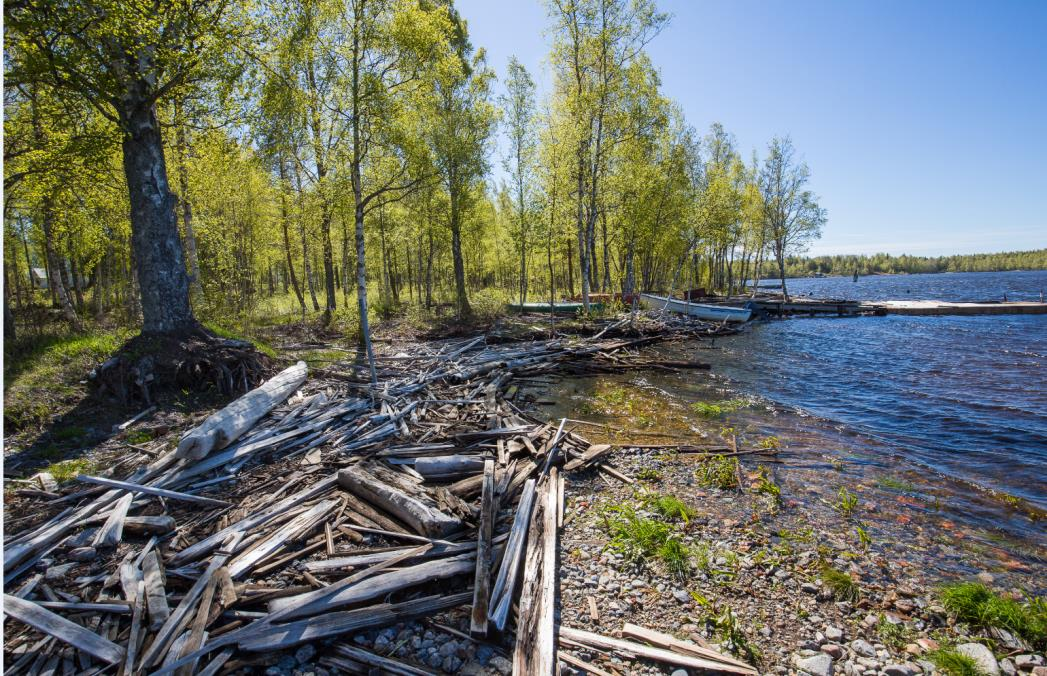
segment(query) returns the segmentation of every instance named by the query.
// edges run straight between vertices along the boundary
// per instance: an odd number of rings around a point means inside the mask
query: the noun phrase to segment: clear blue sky
[[[812,170],[812,185],[830,215],[823,238],[811,248],[811,254],[888,252],[932,255],[1047,248],[1047,0],[958,1],[844,0],[662,0],[658,7],[673,14],[670,24],[647,49],[662,75],[664,93],[680,103],[690,124],[704,132],[713,121],[722,122],[736,137],[744,156],[762,148],[774,134],[789,134]],[[456,5],[468,24],[473,43],[487,49],[489,62],[502,77],[509,56],[515,54],[532,72],[544,93],[549,87],[547,16],[542,0],[457,0]]]

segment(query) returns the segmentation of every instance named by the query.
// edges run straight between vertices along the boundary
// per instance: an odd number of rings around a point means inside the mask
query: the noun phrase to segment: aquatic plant
[[[882,476],[877,479],[877,484],[882,488],[904,492],[913,492],[915,489],[915,485],[911,482],[891,476]]]
[[[829,566],[822,567],[820,576],[822,581],[831,592],[836,599],[840,601],[857,602],[861,595],[861,591],[859,586],[850,575],[837,570]]]
[[[745,399],[736,398],[734,399],[722,400],[714,403],[708,402],[695,402],[691,404],[692,410],[701,417],[708,419],[717,419],[727,414],[732,413],[749,405]]]
[[[740,487],[739,480],[740,467],[737,458],[718,455],[703,460],[695,472],[696,478],[703,487],[712,487],[724,490],[736,489]]]
[[[762,438],[756,445],[757,448],[771,450],[777,450],[781,448],[781,440],[776,436],[771,435]]]
[[[844,517],[851,517],[858,504],[858,497],[844,486],[838,490],[838,498],[835,507]]]
[[[781,503],[781,489],[773,480],[770,476],[769,469],[761,464],[758,468],[758,476],[757,483],[753,490],[757,493],[768,495],[776,506]]]
[[[943,648],[927,653],[926,658],[940,670],[948,676],[986,676],[974,660],[968,656],[951,649]]]
[[[863,525],[856,525],[856,533],[859,540],[859,544],[863,551],[868,551],[871,545],[872,540],[867,531]]]
[[[940,591],[943,606],[960,621],[978,628],[997,627],[1015,633],[1039,648],[1047,646],[1047,599],[1031,597],[1024,603],[999,595],[981,583],[967,582],[944,586]]]

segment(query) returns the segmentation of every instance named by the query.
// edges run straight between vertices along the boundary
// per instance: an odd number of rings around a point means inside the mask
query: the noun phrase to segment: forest
[[[747,157],[724,125],[696,131],[665,92],[646,49],[671,19],[650,0],[547,0],[551,92],[539,98],[534,77],[517,59],[494,65],[470,38],[467,21],[449,0],[306,0],[282,1],[198,0],[164,3],[106,0],[88,4],[25,0],[5,4],[4,274],[5,336],[75,333],[116,326],[162,335],[208,326],[243,327],[259,323],[300,322],[332,328],[367,341],[373,322],[406,313],[423,320],[442,312],[461,322],[498,311],[506,301],[547,301],[596,293],[695,287],[734,293],[753,275],[786,275],[786,261],[819,234],[827,215],[808,185],[810,172],[787,135],[770,139],[761,155]]]
[[[907,274],[957,272],[990,272],[1047,269],[1047,249],[1040,250],[930,257],[906,255],[894,256],[884,253],[869,256],[843,255],[809,257],[791,256],[786,259],[786,275],[790,277],[801,277],[819,274],[831,275],[874,274]]]

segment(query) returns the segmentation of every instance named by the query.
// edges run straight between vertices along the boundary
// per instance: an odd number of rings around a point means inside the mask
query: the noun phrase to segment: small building
[[[47,289],[48,288],[48,277],[46,268],[40,267],[34,267],[30,269],[33,282],[36,288]]]

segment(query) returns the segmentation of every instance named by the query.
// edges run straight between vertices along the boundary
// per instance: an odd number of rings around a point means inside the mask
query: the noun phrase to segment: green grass
[[[635,473],[635,476],[638,480],[650,482],[659,482],[662,480],[662,476],[660,472],[652,468],[642,468]]]
[[[928,653],[925,657],[947,676],[984,676],[983,672],[979,669],[976,662],[970,657],[949,649],[943,648]]]
[[[843,516],[848,518],[852,516],[858,505],[858,499],[856,495],[852,493],[845,487],[841,487],[838,492],[838,499],[834,506]]]
[[[885,616],[881,613],[876,626],[876,631],[882,643],[895,650],[901,651],[909,643],[914,639],[914,633],[910,628],[901,623],[896,624],[887,620]]]
[[[709,420],[718,419],[726,415],[734,412],[749,405],[748,400],[737,398],[712,402],[696,402],[691,405],[692,410],[701,417]]]
[[[691,565],[689,553],[687,549],[679,540],[674,537],[669,537],[659,548],[657,552],[657,556],[664,564],[669,573],[678,578],[683,578],[691,571]]]
[[[672,495],[650,495],[645,498],[645,506],[665,518],[671,520],[681,520],[686,523],[695,515],[695,511],[678,498]]]
[[[610,548],[620,552],[631,562],[646,562],[653,559],[660,560],[671,574],[681,577],[691,570],[691,553],[673,534],[670,524],[654,519],[639,516],[632,506],[611,506],[601,510],[605,528],[611,537]]]
[[[915,485],[911,482],[891,476],[882,476],[877,479],[877,484],[882,488],[903,492],[913,492],[915,489]]]
[[[861,597],[861,591],[859,585],[847,574],[825,565],[822,570],[820,576],[822,581],[831,592],[836,599],[840,601],[856,602]]]
[[[45,423],[65,406],[83,394],[84,388],[81,383],[92,369],[111,355],[130,334],[127,330],[118,332],[25,337],[14,343],[4,343],[4,421],[13,431]],[[70,439],[81,435],[79,431],[56,432]]]
[[[696,478],[703,487],[718,488],[722,490],[730,490],[739,488],[739,477],[740,467],[736,458],[717,455],[703,460],[695,472]]]
[[[1029,598],[1023,603],[999,595],[981,583],[967,582],[943,587],[940,593],[944,607],[962,622],[978,628],[996,627],[1004,629],[1020,636],[1039,649],[1047,648],[1047,598]]]
[[[256,338],[246,336],[228,328],[213,322],[204,322],[204,326],[218,337],[230,340],[246,341],[252,343],[258,351],[272,358],[278,358],[278,353],[274,348],[263,341]]]
[[[73,479],[78,475],[92,472],[95,466],[89,461],[85,459],[71,459],[60,462],[54,463],[42,470],[51,474],[54,478],[60,484]]]
[[[781,488],[773,480],[770,476],[769,470],[766,466],[760,465],[758,469],[759,476],[753,492],[769,496],[776,506],[781,503]]]

